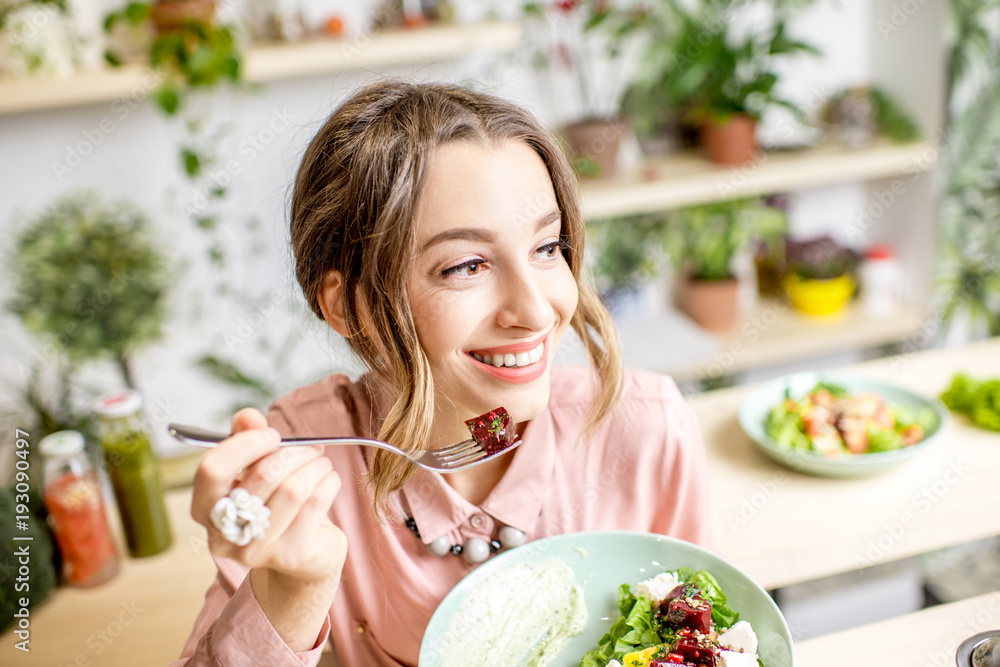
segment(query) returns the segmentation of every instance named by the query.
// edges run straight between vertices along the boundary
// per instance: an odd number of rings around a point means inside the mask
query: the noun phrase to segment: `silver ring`
[[[253,540],[264,536],[270,524],[270,510],[261,498],[252,494],[242,487],[232,489],[229,495],[219,499],[209,514],[211,521],[220,531],[225,539],[238,546],[245,546]]]

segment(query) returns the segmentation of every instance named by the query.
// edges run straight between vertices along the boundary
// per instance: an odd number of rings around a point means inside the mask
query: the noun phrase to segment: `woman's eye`
[[[567,244],[562,239],[545,245],[539,248],[537,252],[542,254],[549,258],[552,258],[556,256],[563,250],[567,248]]]
[[[446,276],[456,275],[461,276],[470,276],[477,275],[479,272],[480,266],[485,263],[481,258],[476,260],[472,260],[444,270],[442,274]]]

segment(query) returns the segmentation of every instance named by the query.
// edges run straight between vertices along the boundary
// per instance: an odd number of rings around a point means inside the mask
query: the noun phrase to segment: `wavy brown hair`
[[[297,175],[291,203],[290,228],[298,281],[315,315],[324,318],[319,302],[324,279],[332,269],[342,274],[342,304],[350,345],[375,375],[381,386],[391,388],[396,399],[382,419],[379,438],[405,449],[426,448],[434,414],[434,387],[429,364],[418,340],[406,287],[418,201],[433,156],[438,147],[458,140],[495,147],[509,140],[522,141],[536,151],[548,169],[562,217],[561,237],[566,243],[565,256],[579,288],[579,304],[570,324],[587,350],[599,388],[582,432],[587,435],[611,411],[621,391],[622,365],[617,335],[609,314],[583,274],[585,229],[579,205],[576,177],[555,140],[528,111],[502,99],[451,85],[382,81],[360,89],[335,110],[308,146]],[[404,485],[416,468],[400,457],[375,449],[368,472],[376,515],[380,517],[393,493]]]

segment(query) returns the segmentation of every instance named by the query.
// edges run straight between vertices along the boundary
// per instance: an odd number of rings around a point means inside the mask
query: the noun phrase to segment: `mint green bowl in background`
[[[840,478],[862,477],[881,473],[913,459],[929,449],[939,441],[950,420],[950,413],[940,400],[922,395],[897,386],[877,381],[822,372],[807,372],[783,376],[762,384],[743,403],[739,412],[739,421],[742,428],[762,452],[774,460],[796,471],[817,476]],[[786,389],[793,398],[799,398],[821,381],[841,386],[851,394],[870,391],[879,394],[889,406],[929,407],[936,413],[936,420],[921,442],[894,451],[860,454],[843,454],[837,458],[830,458],[818,453],[780,445],[764,431],[768,413],[785,398]]]
[[[447,650],[442,644],[452,618],[464,600],[480,582],[504,568],[525,561],[539,561],[551,557],[561,559],[573,570],[576,582],[583,585],[583,592],[588,612],[588,623],[582,634],[574,638],[551,665],[555,667],[577,667],[584,653],[594,648],[620,614],[617,605],[617,589],[623,582],[632,586],[663,572],[686,566],[698,570],[707,570],[715,576],[733,609],[751,624],[759,640],[758,654],[766,667],[793,667],[794,659],[790,632],[778,608],[768,593],[735,566],[706,550],[691,543],[660,535],[626,531],[586,531],[542,539],[502,553],[471,572],[444,598],[434,613],[423,637],[419,658],[420,667],[437,667],[441,652]],[[484,666],[507,667],[490,663],[488,653],[484,652]]]

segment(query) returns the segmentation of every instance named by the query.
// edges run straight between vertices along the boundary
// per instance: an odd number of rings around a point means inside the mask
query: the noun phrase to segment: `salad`
[[[765,433],[780,445],[819,453],[834,459],[844,453],[861,454],[897,450],[917,443],[924,439],[926,432],[933,427],[936,417],[933,409],[926,407],[888,406],[881,396],[873,392],[850,393],[842,387],[830,383],[820,382],[799,399],[792,398],[787,390],[784,401],[771,410],[765,422]]]
[[[634,592],[627,583],[618,588],[618,602],[621,615],[594,649],[587,652],[580,661],[580,667],[666,667],[691,666],[728,667],[758,667],[757,638],[749,622],[739,620],[739,614],[728,605],[727,599],[713,575],[704,570],[696,572],[690,568],[678,568],[637,584]]]

